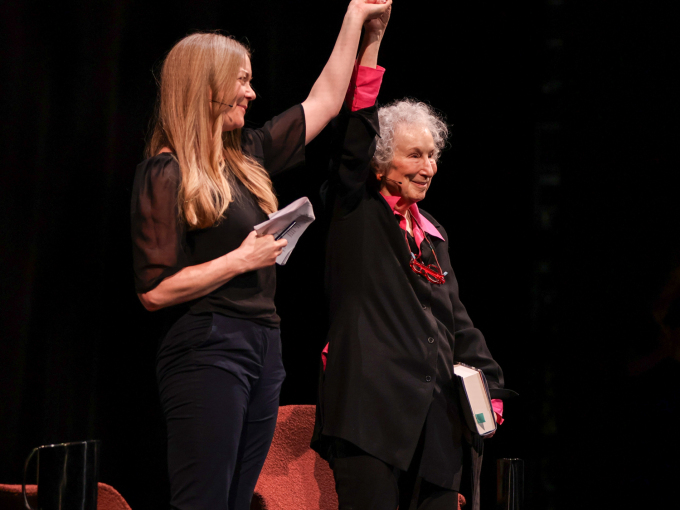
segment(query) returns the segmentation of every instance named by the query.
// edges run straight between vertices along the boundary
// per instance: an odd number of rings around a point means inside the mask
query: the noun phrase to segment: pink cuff
[[[373,68],[362,66],[355,62],[354,70],[350,82],[346,96],[345,102],[351,111],[355,111],[372,106],[375,104],[380,88],[385,69],[380,66]]]
[[[324,372],[326,368],[328,351],[329,344],[328,342],[322,351],[321,355],[323,366],[323,367]],[[502,403],[501,406],[502,408]]]
[[[499,399],[493,399],[491,400],[493,411],[495,412],[496,416],[496,421],[498,425],[503,424],[504,420],[502,416],[503,412],[503,401]]]

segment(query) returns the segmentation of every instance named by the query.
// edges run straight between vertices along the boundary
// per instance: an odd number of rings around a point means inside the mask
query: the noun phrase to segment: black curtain
[[[663,2],[536,0],[528,2],[396,2],[379,61],[387,69],[380,102],[408,96],[427,101],[446,114],[452,129],[451,148],[444,153],[434,185],[422,205],[473,249],[450,248],[464,303],[506,372],[507,384],[523,396],[506,404],[507,422],[487,445],[484,502],[493,505],[495,457],[519,456],[527,461],[526,495],[531,508],[587,507],[618,504],[621,509],[661,501],[670,485],[678,444],[671,432],[678,418],[676,325],[672,320],[679,292],[672,273],[680,264],[680,206],[677,197],[679,85],[674,73],[678,42],[670,11]],[[251,45],[255,86],[258,96],[248,117],[254,125],[303,100],[329,55],[347,2],[205,1],[125,2],[3,2],[0,19],[1,107],[0,256],[0,483],[20,483],[24,457],[36,445],[92,438],[103,440],[102,481],[115,486],[134,508],[167,508],[164,433],[153,372],[159,317],[144,311],[133,292],[129,233],[129,197],[133,173],[142,151],[155,96],[153,71],[174,42],[194,30],[222,30]],[[287,266],[278,269],[278,296],[287,377],[281,404],[314,404],[319,352],[323,345],[326,324],[323,291],[323,232],[318,221],[304,236]],[[325,132],[308,147],[307,164],[274,182],[283,205],[306,194],[320,211],[318,192],[326,171],[329,133]]]

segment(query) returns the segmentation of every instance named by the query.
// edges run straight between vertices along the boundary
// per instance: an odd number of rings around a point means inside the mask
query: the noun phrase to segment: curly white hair
[[[392,161],[394,154],[394,143],[395,131],[401,127],[417,125],[426,127],[432,135],[435,146],[434,160],[438,160],[441,150],[445,147],[449,133],[448,127],[443,117],[427,104],[410,98],[395,101],[378,109],[380,128],[380,136],[377,141],[376,149],[373,159],[373,165],[379,173],[384,173]]]

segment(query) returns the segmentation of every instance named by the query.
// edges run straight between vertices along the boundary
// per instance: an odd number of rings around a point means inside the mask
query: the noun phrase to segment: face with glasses
[[[245,122],[245,114],[249,103],[255,99],[256,95],[251,85],[252,75],[252,69],[250,59],[246,56],[238,74],[236,82],[231,90],[226,90],[222,98],[234,98],[225,100],[231,100],[231,103],[220,102],[215,100],[211,100],[214,109],[221,117],[223,122],[221,127],[223,132],[229,131],[243,127]]]

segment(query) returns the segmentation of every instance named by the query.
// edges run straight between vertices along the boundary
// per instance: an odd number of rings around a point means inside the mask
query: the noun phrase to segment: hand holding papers
[[[307,197],[302,197],[280,210],[269,215],[270,219],[253,227],[259,236],[268,235],[272,235],[277,239],[284,238],[288,240],[288,244],[277,258],[276,262],[280,265],[285,265],[299,238],[309,225],[315,218],[311,203]]]

